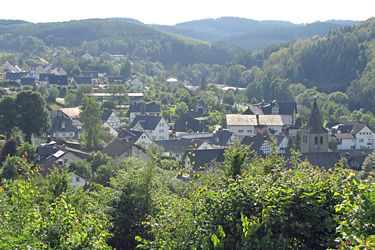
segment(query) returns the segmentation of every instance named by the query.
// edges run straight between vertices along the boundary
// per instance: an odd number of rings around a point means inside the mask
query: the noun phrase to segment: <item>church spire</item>
[[[310,117],[307,124],[306,129],[308,132],[313,133],[326,133],[327,131],[323,126],[319,110],[315,99],[314,101]]]

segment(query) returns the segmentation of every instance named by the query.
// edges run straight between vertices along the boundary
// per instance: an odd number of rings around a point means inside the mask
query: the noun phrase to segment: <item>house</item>
[[[138,76],[134,75],[130,75],[132,76],[129,76],[125,83],[126,85],[130,87],[134,87],[138,90],[142,90],[143,86],[143,84],[141,80]]]
[[[91,80],[91,84],[98,84],[99,78],[99,72],[95,71],[82,71],[80,75],[82,77],[89,77]]]
[[[271,146],[269,140],[266,139],[268,138],[260,137],[253,137],[245,136],[242,140],[240,144],[243,145],[250,146],[250,151],[254,151],[255,154],[260,155],[265,155],[270,154],[271,150]]]
[[[337,149],[340,150],[353,150],[368,149],[373,150],[374,148],[375,135],[373,131],[366,125],[362,123],[357,122],[341,121],[339,124],[335,125],[330,128],[330,134],[337,139],[338,144]]]
[[[145,152],[145,149],[142,147],[126,140],[116,138],[116,139],[107,145],[101,152],[106,154],[111,157],[116,158],[121,161],[126,159],[130,157],[139,157],[143,159],[147,159],[148,157]]]
[[[68,79],[67,75],[53,75],[51,74],[48,79],[48,84],[50,87],[63,88],[67,89],[68,87]]]
[[[72,79],[74,79],[76,85],[87,84],[92,84],[92,80],[91,77],[80,76],[76,76]]]
[[[295,125],[297,110],[297,106],[296,102],[290,101],[278,101],[274,100],[273,102],[268,103],[263,101],[263,102],[256,104],[255,104],[251,107],[250,107],[242,114],[247,115],[254,115],[258,114],[263,115],[280,115],[284,124],[287,125]]]
[[[112,55],[111,53],[110,57],[112,61],[126,61],[126,56],[121,54],[114,54]]]
[[[107,122],[110,126],[116,130],[120,128],[121,126],[121,122],[120,120],[114,111],[106,109],[104,109],[101,118],[102,122]]]
[[[71,118],[75,118],[79,117],[79,115],[81,111],[79,107],[72,107],[70,108],[64,108],[60,109],[62,113],[66,116]]]
[[[189,172],[194,171],[204,171],[210,169],[214,169],[214,168],[216,164],[224,162],[225,158],[224,156],[225,150],[226,149],[205,149],[201,150],[190,150],[186,152],[183,158],[185,169],[185,171]]]
[[[74,141],[78,141],[78,135],[80,131],[77,127],[73,125],[73,121],[71,118],[64,116],[62,111],[58,111],[56,116],[52,118],[52,123],[51,128],[47,131],[47,135],[49,135],[58,138],[63,138],[70,139]]]
[[[125,84],[126,80],[126,78],[122,76],[112,76],[108,77],[108,83],[111,84]]]
[[[179,118],[175,123],[174,129],[176,132],[186,132],[190,131],[197,132],[207,132],[208,130],[208,121],[206,117],[202,117],[202,113],[192,112],[188,112]]]
[[[135,117],[135,119],[131,122],[130,127],[130,129],[138,131],[144,132],[154,141],[162,140],[166,140],[169,139],[169,128],[167,123],[164,119],[164,118],[160,116],[155,116],[139,115]]]
[[[252,137],[258,134],[261,134],[268,131],[272,134],[277,135],[282,135],[282,129],[284,125],[281,115],[263,115],[259,114],[253,115],[245,115],[230,114],[226,115],[227,127],[229,131],[234,133],[238,137],[248,136]]]
[[[106,121],[102,121],[102,127],[103,129],[108,131],[112,136],[117,137],[119,133],[107,122]]]
[[[39,74],[39,84],[47,85],[49,84],[49,80],[50,76],[54,75],[53,74],[47,73],[43,73]]]
[[[82,58],[84,58],[86,60],[94,61],[95,59],[93,56],[87,53],[83,55]]]
[[[125,140],[135,144],[147,147],[151,145],[152,141],[148,135],[144,132],[132,130],[121,130],[117,137],[119,139]]]
[[[128,96],[130,101],[130,105],[133,105],[141,101],[143,101],[144,97],[144,94],[142,93],[128,93]]]
[[[234,143],[235,139],[234,133],[227,130],[218,130],[211,136],[213,137],[208,138],[207,142],[215,148],[225,148],[229,145]]]
[[[164,141],[157,141],[156,143],[164,147],[165,153],[164,155],[167,156],[173,157],[178,161],[182,160],[183,157],[187,151],[192,150],[213,149],[213,148],[210,144],[203,140],[197,139],[193,139],[181,138],[179,139],[175,139]]]
[[[301,153],[311,153],[328,152],[328,131],[323,127],[319,110],[315,99],[313,105],[309,119],[305,128],[301,130]]]
[[[133,104],[129,106],[129,111],[130,119],[131,123],[135,118],[138,115],[158,116],[159,116],[161,112],[161,108],[159,104]]]
[[[21,78],[25,76],[27,74],[24,72],[15,72],[17,73],[11,72],[7,72],[5,77],[6,79],[6,80],[14,82],[19,83],[21,82]]]
[[[35,81],[35,79],[30,77],[23,77],[25,78],[21,78],[21,83],[20,81],[21,86],[33,86]]]
[[[167,79],[167,84],[171,86],[175,86],[178,85],[178,79],[172,77]]]

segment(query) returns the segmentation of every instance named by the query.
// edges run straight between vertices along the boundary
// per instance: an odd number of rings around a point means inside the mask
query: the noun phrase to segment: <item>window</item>
[[[251,130],[247,130],[248,133],[251,133],[253,131]]]
[[[364,142],[364,139],[359,139],[360,144],[362,142]]]
[[[243,133],[243,130],[238,130],[239,133]]]
[[[80,180],[80,178],[78,177],[76,177],[76,182],[79,182]]]
[[[320,136],[320,144],[323,144],[323,136]]]
[[[316,135],[314,138],[314,144],[317,145],[318,143],[318,137]]]
[[[303,139],[303,143],[307,143],[307,136],[304,135],[302,139]]]

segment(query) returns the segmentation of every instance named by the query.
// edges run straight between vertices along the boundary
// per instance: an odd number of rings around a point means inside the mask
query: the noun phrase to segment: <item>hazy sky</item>
[[[325,21],[330,19],[349,20],[356,20],[360,21],[365,20],[375,15],[374,9],[375,5],[375,0],[316,0],[312,1],[294,0],[232,0],[228,1],[216,0],[191,0],[187,1],[169,0],[106,0],[102,1],[72,0],[57,1],[35,0],[18,0],[16,1],[2,1],[0,9],[0,19],[20,19],[33,22],[41,22],[64,21],[92,18],[99,18],[120,17],[133,18],[147,24],[160,24],[173,25],[177,23],[208,18],[217,18],[225,16],[229,16],[240,17],[257,20],[281,20],[290,21],[294,23],[309,23],[317,21]]]

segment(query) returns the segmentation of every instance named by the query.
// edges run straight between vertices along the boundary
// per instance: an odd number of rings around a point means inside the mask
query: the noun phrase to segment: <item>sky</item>
[[[311,23],[317,21],[324,21],[332,19],[361,21],[369,18],[375,16],[375,1],[371,0],[308,0],[232,0],[228,1],[216,0],[191,0],[187,1],[169,0],[106,0],[102,1],[72,0],[57,1],[35,0],[18,0],[16,1],[5,1],[1,4],[0,11],[0,19],[18,19],[33,22],[54,22],[95,18],[106,18],[117,17],[132,18],[148,24],[174,25],[178,23],[209,18],[230,17],[238,17],[256,20],[278,20],[289,21],[293,23]]]

